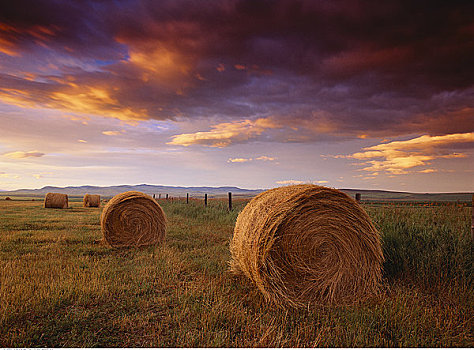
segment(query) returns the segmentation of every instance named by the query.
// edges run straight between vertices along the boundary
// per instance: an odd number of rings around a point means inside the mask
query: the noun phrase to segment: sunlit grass
[[[4,347],[122,347],[145,346],[229,347],[376,346],[472,346],[473,297],[472,284],[472,244],[470,240],[470,208],[449,207],[365,206],[382,233],[386,259],[383,295],[367,302],[349,307],[315,308],[308,310],[281,310],[265,303],[258,291],[245,279],[231,275],[228,270],[230,255],[228,247],[236,217],[245,202],[236,202],[234,211],[229,212],[224,201],[210,200],[206,209],[201,202],[161,201],[169,223],[166,242],[163,247],[139,249],[115,250],[96,242],[101,238],[99,220],[101,208],[82,208],[80,202],[70,201],[71,210],[43,209],[41,201],[14,201],[0,202],[0,345]]]

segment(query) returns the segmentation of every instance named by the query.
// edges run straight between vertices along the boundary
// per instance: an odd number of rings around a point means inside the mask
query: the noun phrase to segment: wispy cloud
[[[118,131],[116,130],[114,131],[103,131],[102,133],[103,135],[112,136],[117,136],[122,134],[124,133],[123,129],[122,131]]]
[[[226,161],[229,163],[241,163],[255,161],[263,161],[265,162],[270,161],[274,161],[278,158],[273,157],[263,156],[258,156],[260,157],[250,158],[230,158]]]
[[[227,162],[230,163],[242,163],[252,161],[252,158],[229,158]]]
[[[39,179],[43,178],[47,175],[53,175],[53,173],[51,172],[43,172],[39,173],[32,174],[32,175],[35,179]]]
[[[0,178],[15,179],[21,178],[20,177],[20,176],[15,174],[11,174],[3,172],[0,172]]]
[[[270,161],[275,161],[276,159],[275,157],[261,156],[256,158],[255,159],[255,160]]]
[[[45,155],[45,154],[36,150],[32,151],[27,151],[29,152],[22,151],[18,151],[10,152],[3,154],[3,156],[9,158],[14,159],[18,159],[32,157],[41,157]]]
[[[276,181],[276,184],[285,185],[292,185],[308,183],[308,182],[297,180],[284,180],[280,181]]]
[[[265,130],[270,129],[278,128],[279,124],[275,122],[272,118],[260,118],[253,121],[251,120],[246,120],[230,123],[222,123],[212,126],[210,131],[176,135],[172,137],[172,141],[167,144],[187,146],[198,144],[213,147],[225,147],[235,143],[245,142],[255,138],[262,134]]]
[[[453,134],[438,136],[433,136],[425,135],[410,140],[402,141],[395,141],[364,148],[362,152],[358,152],[348,156],[337,156],[339,157],[350,158],[365,161],[361,164],[369,165],[361,170],[365,171],[376,172],[381,171],[396,175],[409,173],[408,169],[428,165],[435,159],[448,158],[463,158],[467,156],[463,153],[453,152],[453,149],[462,148],[474,147],[474,132],[469,133]],[[428,173],[435,172],[435,169],[422,169],[417,172]]]

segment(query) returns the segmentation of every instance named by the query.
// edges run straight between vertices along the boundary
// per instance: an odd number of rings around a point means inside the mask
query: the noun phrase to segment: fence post
[[[230,192],[228,192],[228,201],[229,211],[232,211],[232,193]]]
[[[361,201],[361,194],[360,193],[356,193],[355,196],[356,201],[359,202]]]
[[[188,205],[189,201],[189,193],[187,193],[186,196],[186,202]]]
[[[204,203],[205,207],[207,207],[207,203],[208,197],[206,192],[204,199]]]
[[[161,199],[161,194],[159,194],[159,199]]]
[[[168,200],[168,194],[166,194],[166,200]]]
[[[153,199],[155,199],[155,194],[153,194]]]

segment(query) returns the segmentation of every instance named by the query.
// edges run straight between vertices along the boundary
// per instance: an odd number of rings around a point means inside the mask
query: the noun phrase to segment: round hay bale
[[[12,199],[10,197],[6,197],[5,200],[7,200],[11,201]]]
[[[151,197],[143,193],[135,191],[129,191],[117,195],[110,200],[104,208],[101,217],[101,226],[103,235],[106,241],[113,247],[134,247],[158,244],[165,240],[166,226],[166,220],[164,212],[157,202]]]
[[[47,208],[57,208],[64,209],[68,208],[68,197],[66,194],[56,193],[47,193],[45,197],[44,203],[44,207]]]
[[[365,211],[352,199],[344,193],[334,189],[313,185],[298,185],[272,189],[262,193],[251,200],[238,216],[231,245],[232,262],[231,267],[234,272],[242,273],[254,282],[266,299],[278,305],[299,307],[311,304],[350,304],[375,294],[379,289],[383,256],[379,235]]]
[[[86,194],[83,198],[83,207],[99,207],[100,205],[100,195],[88,194]]]

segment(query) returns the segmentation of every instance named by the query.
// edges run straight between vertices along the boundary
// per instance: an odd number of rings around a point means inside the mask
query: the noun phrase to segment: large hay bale
[[[99,207],[100,205],[100,195],[88,194],[86,194],[83,198],[83,207]]]
[[[12,200],[10,197],[6,197],[5,200],[10,201]]]
[[[56,193],[47,193],[45,197],[44,204],[44,208],[57,208],[64,209],[68,208],[68,197],[66,194]]]
[[[121,247],[142,246],[153,245],[161,243],[165,239],[166,227],[166,220],[164,212],[157,202],[149,196],[143,193],[135,191],[128,191],[115,196],[107,204],[104,208],[101,217],[101,224],[102,232],[106,241],[112,246],[117,248]]]
[[[279,305],[299,307],[311,304],[349,304],[375,294],[379,289],[383,256],[379,235],[365,211],[351,198],[338,190],[314,185],[297,185],[277,188],[264,192],[252,199],[238,216],[231,245],[232,260],[231,265],[233,272],[244,274],[254,282],[267,300]]]

